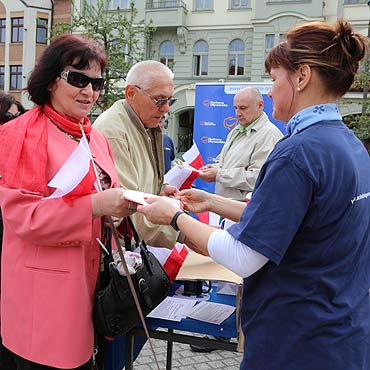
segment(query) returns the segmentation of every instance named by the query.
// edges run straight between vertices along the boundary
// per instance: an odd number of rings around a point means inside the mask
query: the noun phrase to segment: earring
[[[301,91],[301,88],[298,86],[296,90],[299,91]]]

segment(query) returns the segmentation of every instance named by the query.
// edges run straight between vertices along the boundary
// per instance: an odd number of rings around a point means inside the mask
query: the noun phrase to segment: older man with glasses
[[[162,133],[159,124],[165,114],[170,111],[170,107],[176,100],[173,96],[174,89],[173,74],[168,67],[157,61],[147,60],[135,64],[128,73],[126,78],[125,99],[116,101],[113,105],[96,119],[94,127],[103,133],[109,141],[112,149],[119,178],[121,185],[129,189],[153,194],[172,195],[177,189],[171,186],[163,184],[164,176],[164,163]],[[173,248],[180,235],[170,226],[163,226],[155,225],[146,220],[141,214],[136,213],[131,216],[140,238],[145,240],[147,244],[154,246]],[[123,337],[114,341],[107,349],[105,366],[109,370],[121,370],[124,365],[124,350],[125,342]],[[135,355],[137,355],[143,342],[139,343],[135,342]]]

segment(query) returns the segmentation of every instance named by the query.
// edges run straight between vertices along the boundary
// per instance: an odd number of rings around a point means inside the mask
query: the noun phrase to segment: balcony
[[[158,28],[165,27],[186,27],[186,18],[188,11],[185,3],[181,0],[170,0],[152,1],[150,0],[146,2],[145,13],[145,21],[148,22],[152,20],[154,26]]]

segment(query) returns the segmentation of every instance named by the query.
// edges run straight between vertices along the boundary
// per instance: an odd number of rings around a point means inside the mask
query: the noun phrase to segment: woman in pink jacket
[[[87,117],[103,86],[102,73],[106,64],[106,57],[99,47],[87,39],[71,35],[64,35],[53,41],[42,55],[30,77],[27,88],[30,98],[38,106],[0,127],[0,205],[3,212],[4,232],[2,259],[1,304],[1,332],[4,346],[14,354],[18,370],[55,369],[91,369],[91,359],[94,347],[94,334],[92,316],[94,292],[99,270],[101,250],[96,239],[104,240],[104,215],[110,215],[119,218],[129,215],[128,202],[123,199],[123,190],[119,185],[110,148],[105,137],[93,128]],[[48,184],[80,142],[83,130],[87,138],[103,192],[99,192],[93,167],[79,185],[66,195],[58,198],[47,198],[56,190]]]

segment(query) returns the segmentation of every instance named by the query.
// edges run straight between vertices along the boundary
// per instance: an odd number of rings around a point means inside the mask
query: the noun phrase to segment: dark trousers
[[[16,355],[14,355],[16,366],[17,367],[13,370],[61,370],[63,369],[48,366],[35,363],[22,358]],[[79,367],[71,369],[69,370],[92,370],[92,365],[90,360],[89,362]]]
[[[0,339],[0,370],[15,370],[16,368],[16,366],[14,358],[14,354],[7,349],[7,348],[2,345],[1,336]]]

